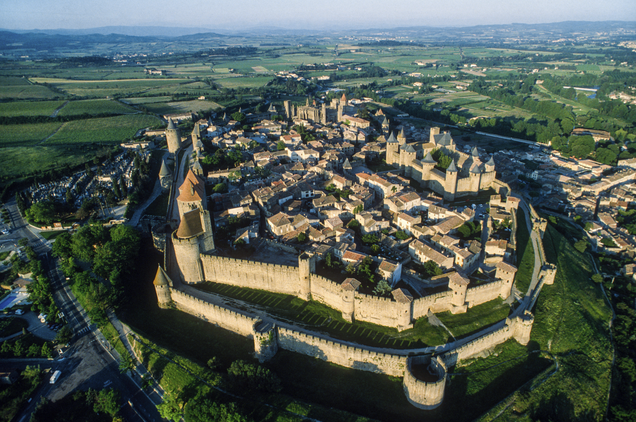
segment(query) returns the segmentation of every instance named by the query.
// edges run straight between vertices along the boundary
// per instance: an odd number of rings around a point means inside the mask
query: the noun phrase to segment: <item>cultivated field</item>
[[[57,122],[53,122],[51,123],[41,123],[18,125],[6,125],[1,127],[0,134],[0,147],[6,147],[29,146],[38,144],[61,127],[63,123]],[[5,153],[1,149],[0,154]]]
[[[101,99],[99,100],[88,100],[72,101],[65,105],[58,113],[59,116],[72,116],[86,114],[98,115],[101,114],[131,114],[138,113],[138,111],[117,101],[105,99]]]
[[[0,116],[12,117],[27,116],[48,116],[52,115],[54,111],[64,103],[64,101],[39,101],[35,102],[24,101],[0,103]]]
[[[55,145],[60,145],[82,143],[120,143],[127,139],[131,139],[139,130],[148,127],[157,128],[162,126],[162,121],[155,117],[143,114],[136,114],[103,118],[99,118],[66,122],[55,135],[45,142],[46,146]]]

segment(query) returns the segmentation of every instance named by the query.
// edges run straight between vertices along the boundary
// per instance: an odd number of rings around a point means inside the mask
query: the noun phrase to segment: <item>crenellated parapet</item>
[[[289,350],[345,367],[403,378],[403,388],[409,402],[420,409],[432,410],[442,403],[447,380],[447,368],[513,338],[525,346],[529,341],[534,318],[530,312],[507,319],[486,334],[438,356],[408,356],[408,350],[383,353],[374,348],[326,338],[322,335],[280,326],[272,321],[264,321],[259,318],[222,306],[218,306],[173,287],[172,281],[160,267],[154,281],[159,304],[162,308],[173,307],[208,322],[254,340],[255,355],[262,363],[273,358],[279,349]],[[434,306],[436,302],[442,301],[451,306],[450,291],[414,301],[398,292],[392,298],[380,298],[359,294],[356,290],[359,284],[354,278],[343,284],[334,283],[322,277],[310,274],[310,282],[312,286],[324,285],[323,296],[328,291],[351,294],[355,306],[361,303],[368,307],[367,311],[375,310],[380,313],[384,307],[400,306],[403,312],[419,313]],[[231,258],[222,261],[230,262]],[[494,292],[498,289],[490,287]]]

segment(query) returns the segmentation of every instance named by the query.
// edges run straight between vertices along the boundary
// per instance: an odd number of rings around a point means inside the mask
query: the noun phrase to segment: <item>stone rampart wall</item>
[[[515,329],[514,327],[503,322],[501,327],[483,336],[477,338],[443,355],[446,366],[452,366],[461,361],[469,358],[492,348],[503,343],[513,337],[515,333]]]
[[[499,296],[502,288],[506,283],[502,280],[498,280],[493,282],[480,285],[473,287],[467,289],[466,297],[466,301],[469,303],[469,307],[475,306],[490,301]]]
[[[340,284],[332,281],[322,276],[311,274],[311,291],[312,299],[328,306],[341,312],[345,311],[343,300],[343,291]]]
[[[429,309],[433,312],[443,312],[451,309],[451,301],[453,296],[452,291],[445,291],[419,298],[413,301],[413,320],[427,316]]]
[[[360,321],[364,321],[386,326],[397,327],[398,324],[397,317],[402,312],[399,312],[401,304],[392,300],[391,298],[372,296],[356,292],[354,298],[355,307],[354,316],[355,320]]]
[[[241,335],[248,337],[252,337],[253,333],[253,328],[256,322],[261,320],[258,318],[252,317],[203,301],[174,288],[170,288],[172,300],[178,309],[206,321]]]
[[[404,376],[407,360],[406,356],[378,353],[361,348],[349,346],[345,344],[331,341],[289,329],[278,327],[278,344],[280,348],[320,359],[346,367],[398,377]]]
[[[298,296],[300,292],[300,281],[298,267],[280,265],[223,257],[214,256],[201,254],[201,259],[206,280],[226,284],[255,289],[266,290],[271,292],[288,294]]]

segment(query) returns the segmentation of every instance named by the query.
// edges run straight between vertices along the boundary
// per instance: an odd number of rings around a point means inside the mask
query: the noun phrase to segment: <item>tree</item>
[[[364,206],[362,203],[354,208],[353,213],[354,215],[359,213],[363,211],[364,210]],[[355,221],[357,220],[353,220],[351,221]]]
[[[378,296],[385,296],[389,294],[392,290],[391,286],[389,284],[386,280],[382,279],[377,284],[375,288],[373,289],[373,293]]]
[[[366,244],[372,244],[380,242],[379,241],[379,239],[376,235],[372,234],[366,234],[362,236],[362,241]]]
[[[236,112],[231,114],[231,118],[239,123],[244,121],[246,117],[242,112]]]
[[[65,232],[57,236],[52,246],[52,252],[54,256],[61,258],[66,259],[71,256],[72,250],[72,241],[70,232]]]
[[[37,357],[40,355],[41,349],[36,343],[34,343],[30,345],[27,351],[27,357]]]
[[[242,415],[235,402],[225,404],[213,402],[210,398],[199,396],[189,400],[185,408],[185,420],[189,422],[247,422],[251,420]]]
[[[599,283],[599,284],[603,282],[603,278],[601,274],[595,273],[597,274],[593,274],[591,278],[595,283]]]
[[[177,394],[173,393],[165,394],[162,404],[157,405],[157,409],[162,417],[163,418],[176,422],[180,422],[182,418],[183,414],[183,408],[185,403],[179,398]]]
[[[589,242],[584,238],[582,238],[574,244],[574,248],[578,250],[579,252],[584,253],[586,250],[589,244]]]
[[[221,364],[220,360],[218,357],[214,356],[207,361],[207,364],[208,368],[214,371],[218,370],[220,368]]]
[[[238,360],[233,362],[228,370],[228,374],[234,385],[240,388],[253,391],[274,392],[278,392],[282,390],[281,382],[277,375],[270,370],[259,365],[255,365],[242,360]]]
[[[399,240],[405,240],[409,238],[409,236],[406,232],[399,230],[398,230],[395,235],[395,237]]]
[[[213,187],[213,191],[216,193],[222,193],[227,192],[227,184],[223,183],[218,183]]]
[[[377,244],[373,244],[371,247],[371,249],[372,253],[377,255],[380,251],[380,246]]]
[[[69,325],[64,325],[58,332],[56,336],[55,341],[59,344],[64,344],[68,343],[71,339],[73,334],[71,330],[68,326]]]
[[[306,233],[302,232],[298,234],[297,239],[298,242],[301,243],[305,242],[307,239]]]
[[[54,204],[52,201],[44,200],[46,201],[41,201],[34,204],[28,209],[25,212],[27,219],[32,220],[38,223],[43,223],[50,224],[53,222],[55,215]]]
[[[48,342],[45,342],[42,346],[40,350],[40,355],[45,358],[51,358],[52,356],[52,350]]]
[[[280,151],[285,150],[286,146],[284,142],[283,141],[279,141],[277,144],[277,150]]]
[[[14,356],[18,357],[23,356],[25,352],[25,348],[23,344],[21,339],[17,339],[13,345],[13,352]]]
[[[103,389],[98,392],[95,396],[94,401],[93,408],[96,413],[102,412],[107,414],[113,417],[118,413],[119,407],[119,403],[121,399],[119,391],[111,388],[109,389]]]
[[[444,272],[443,271],[436,262],[432,261],[428,260],[430,261],[425,262],[423,266],[427,277],[431,277],[440,275]]]

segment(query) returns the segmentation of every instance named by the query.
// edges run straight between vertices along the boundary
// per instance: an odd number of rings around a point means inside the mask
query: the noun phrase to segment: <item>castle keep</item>
[[[470,155],[457,150],[454,141],[448,132],[440,133],[440,128],[434,127],[430,130],[429,142],[425,143],[407,143],[404,128],[397,137],[391,132],[386,144],[386,162],[400,170],[407,177],[413,178],[423,187],[427,188],[443,196],[445,201],[452,201],[459,197],[469,195],[477,195],[480,191],[492,188],[495,181],[495,164],[492,157],[486,162],[482,160],[475,146]],[[432,152],[439,149],[453,160],[445,172],[434,167],[438,164],[432,157]]]

